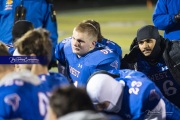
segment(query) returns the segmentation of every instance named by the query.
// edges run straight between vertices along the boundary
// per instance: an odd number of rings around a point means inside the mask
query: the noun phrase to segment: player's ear
[[[96,41],[93,41],[90,47],[90,48],[94,48],[95,44],[96,46]]]
[[[93,41],[92,44],[94,47],[96,45],[96,41]]]
[[[15,64],[14,67],[14,71],[20,71],[20,69],[19,64]]]
[[[36,56],[33,52],[32,54],[30,54],[31,57]]]

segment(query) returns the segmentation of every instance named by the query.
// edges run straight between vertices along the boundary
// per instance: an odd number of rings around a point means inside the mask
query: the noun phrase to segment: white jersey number
[[[139,87],[143,86],[142,85],[142,82],[138,81],[132,81],[131,86],[130,90],[129,88],[129,93],[132,94],[132,93],[136,95],[137,95],[139,91]]]
[[[13,94],[8,95],[4,98],[4,102],[12,107],[13,111],[16,111],[19,107],[19,103],[21,99],[19,95],[15,93]]]
[[[45,119],[47,116],[47,111],[49,103],[49,100],[45,93],[40,92],[38,93],[39,103],[39,109],[41,116],[43,116]]]
[[[105,49],[99,50],[105,54],[112,53],[113,51],[111,49],[107,48]]]

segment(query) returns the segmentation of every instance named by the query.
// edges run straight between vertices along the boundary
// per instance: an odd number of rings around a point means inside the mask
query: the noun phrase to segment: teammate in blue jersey
[[[170,40],[180,40],[180,1],[178,0],[158,0],[156,4],[152,18],[155,26],[160,30],[164,30],[164,37],[169,39]]]
[[[21,38],[17,41],[15,43],[16,48],[17,48],[14,53],[14,56],[24,56],[24,55],[28,56],[32,55],[37,56],[43,56],[47,58],[47,59],[46,63],[32,64],[20,64],[16,65],[16,70],[20,70],[27,69],[29,70],[40,77],[43,84],[49,86],[50,89],[49,90],[51,91],[57,87],[59,87],[62,85],[68,85],[69,83],[69,82],[62,74],[48,71],[48,64],[50,63],[51,57],[52,44],[51,44],[49,36],[49,32],[44,29],[40,28],[42,29],[35,29],[28,32]],[[25,44],[25,43],[29,43],[30,44]]]
[[[75,27],[73,31],[72,40],[69,40],[65,39],[65,40],[60,42],[56,47],[55,54],[57,59],[61,65],[66,66],[67,70],[67,75],[72,81],[76,86],[85,86],[87,82],[88,77],[95,71],[98,69],[108,70],[115,69],[119,69],[120,65],[118,54],[114,52],[110,49],[96,46],[98,37],[98,31],[94,25],[90,23],[80,23]]]
[[[135,59],[133,68],[131,68],[142,72],[148,76],[159,88],[163,94],[169,101],[173,103],[177,106],[180,107],[180,101],[179,103],[180,97],[180,85],[179,85],[176,77],[173,77],[172,73],[167,65],[166,61],[175,63],[174,62],[174,61],[169,60],[174,58],[168,58],[163,55],[167,54],[164,52],[169,49],[170,49],[172,43],[170,43],[171,41],[166,40],[160,36],[158,30],[154,26],[148,25],[144,26],[138,30],[137,35],[136,44],[132,51],[127,55],[123,58],[123,60],[130,61],[133,59]],[[170,66],[171,68],[175,66],[172,64],[170,64],[174,66]],[[165,44],[167,41],[169,44]],[[122,64],[124,64],[123,61]]]
[[[170,120],[178,120],[180,116],[180,110],[166,99],[163,96],[159,90],[153,82],[144,74],[140,72],[132,70],[124,69],[122,70],[113,70],[108,72],[106,71],[99,71],[95,73],[89,78],[86,89],[88,93],[94,104],[98,110],[103,111],[110,112],[120,116],[125,120],[129,119],[134,120],[148,120],[153,119],[161,120],[165,119]]]
[[[93,25],[94,25],[94,26],[98,31],[98,38],[97,42],[101,44],[97,44],[97,46],[102,47],[104,47],[112,50],[118,54],[121,61],[122,57],[122,51],[120,46],[114,42],[103,37],[101,33],[101,30],[100,25],[97,21],[93,20],[85,20],[81,22],[84,23],[89,23]],[[58,68],[59,72],[64,74],[67,75],[67,74],[63,72],[67,71],[64,69],[66,68],[61,65],[59,65]],[[66,42],[69,41],[73,40],[72,39],[72,37],[67,37],[69,38],[65,38],[61,44],[62,47],[64,42],[65,44]],[[58,53],[58,52],[59,51],[55,52]]]
[[[14,23],[19,20],[27,20],[33,23],[34,27],[37,28],[44,28],[48,30],[51,34],[51,40],[53,44],[53,48],[52,53],[53,58],[51,62],[51,65],[55,64],[55,58],[54,53],[55,47],[57,43],[58,38],[57,27],[56,17],[54,8],[52,2],[54,0],[1,0],[0,3],[0,39],[3,43],[12,45],[12,33],[11,33]],[[16,30],[20,31],[22,30],[18,29]]]
[[[43,120],[45,117],[45,112],[41,112],[43,111],[47,111],[43,108],[48,106],[48,98],[41,87],[38,87],[41,83],[40,79],[36,76],[31,73],[32,72],[26,71],[21,71],[19,72],[14,72],[6,74],[1,80],[0,83],[0,107],[1,105],[0,112],[0,119],[19,119],[30,120],[34,119],[39,120]]]
[[[47,108],[48,102],[48,97],[47,97],[45,92],[44,91],[46,88],[39,86],[41,83],[40,79],[36,76],[34,75],[30,72],[26,70],[27,71],[24,70],[20,72],[13,72],[14,70],[14,65],[12,64],[0,64],[0,107],[0,120],[15,119],[19,119],[30,120],[34,119],[39,120],[44,120],[45,116],[47,112],[45,108]],[[0,43],[0,54],[1,60],[2,60],[4,56],[10,56],[10,55],[7,50],[5,45]]]

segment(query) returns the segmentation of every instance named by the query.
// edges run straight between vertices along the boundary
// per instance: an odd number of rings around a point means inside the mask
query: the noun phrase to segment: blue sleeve
[[[180,116],[180,109],[170,102],[165,98],[163,98],[164,103],[165,101],[166,114],[166,118],[169,120],[169,119],[174,120],[179,120]]]
[[[0,120],[6,120],[4,119],[0,117]]]
[[[5,103],[2,101],[4,100],[1,96],[0,105],[1,106],[0,113],[0,118],[4,118],[6,115],[5,109],[3,108],[5,108],[4,105]]]
[[[119,56],[120,61],[122,58],[122,50],[120,46],[114,42],[109,40],[108,41],[107,45],[110,49],[114,50]]]
[[[113,43],[110,44],[109,42],[108,46],[109,48],[115,51],[118,55],[120,60],[122,59],[122,50],[120,46],[113,42]]]
[[[1,24],[0,29],[0,40],[4,43],[8,44],[12,43],[12,34],[11,36],[12,27],[14,23],[14,15],[15,9],[14,11],[16,3],[12,3],[15,1],[9,1],[9,4],[8,6],[6,3],[7,1],[8,3],[8,1],[4,0],[0,0],[0,26]]]
[[[177,14],[178,14],[178,9],[176,10],[175,4],[176,0],[175,2],[167,3],[169,1],[165,0],[158,0],[158,1],[154,10],[153,16],[153,20],[154,24],[157,28],[161,30],[165,30],[172,25],[176,23],[175,22],[174,15]],[[175,9],[177,12],[175,14]]]
[[[165,107],[165,116],[167,120],[179,120],[180,116],[180,109],[166,99],[162,94],[159,89],[160,88],[158,88],[154,85],[152,84],[149,92],[147,91],[144,93],[149,93],[147,99],[149,104],[146,103],[145,106],[149,108],[150,108],[148,112],[149,112],[154,108],[151,106],[156,106],[157,103],[159,99],[162,99],[164,104],[164,106],[162,103],[162,108]]]
[[[59,84],[62,86],[63,86],[66,85],[64,86],[70,85],[70,83],[65,76],[59,73],[57,74],[60,74]]]
[[[144,109],[150,110],[150,111],[154,109],[160,100],[162,96],[162,95],[160,91],[155,85],[154,83],[150,85],[149,85],[144,93],[145,93],[145,102],[143,102],[144,104]]]
[[[104,38],[101,43],[96,43],[100,46],[102,45],[100,44],[105,45],[102,47],[107,47],[115,52],[119,55],[120,61],[122,58],[122,50],[120,46],[114,42],[105,38]]]
[[[99,69],[95,69],[94,67],[87,67],[81,71],[84,71],[82,72],[87,74],[83,74],[82,74],[81,78],[78,82],[78,87],[86,87],[86,86],[88,82],[89,77],[95,72],[99,71]]]
[[[46,17],[45,22],[43,27],[46,29],[50,32],[50,37],[52,41],[53,47],[52,51],[53,53],[52,60],[56,60],[55,57],[55,48],[57,44],[58,38],[58,34],[57,30],[58,32],[58,27],[56,19],[56,16],[54,16],[54,21],[52,18],[52,14],[54,13],[51,13],[56,11],[52,11],[53,4],[52,6],[52,4],[48,4],[48,12],[46,13]]]
[[[49,85],[50,91],[50,92],[57,88],[70,85],[69,81],[66,79],[66,77],[59,73],[50,72],[50,76],[46,76],[46,82],[43,83],[46,83],[47,82],[48,87]],[[39,76],[40,78],[42,77],[40,76]]]
[[[47,29],[50,33],[51,34],[50,37],[52,41],[53,47],[52,56],[54,60],[55,58],[54,53],[55,47],[57,43],[58,38],[57,27],[57,22],[52,20],[51,19],[51,15],[55,12],[51,12],[51,8],[52,4],[48,3],[47,4],[47,0],[24,0],[23,3],[24,7],[26,8],[26,12],[25,19],[33,23],[34,27],[37,28],[41,27]],[[0,39],[1,40],[5,43],[8,44],[12,43],[12,35],[10,31],[12,31],[12,27],[14,23],[14,17],[15,11],[17,6],[19,6],[21,1],[19,0],[0,0]]]
[[[122,57],[122,50],[120,46],[119,45],[115,45],[116,47],[117,54],[119,55],[119,58],[121,61]]]
[[[1,0],[0,3],[0,13],[3,9],[3,2],[5,1]]]
[[[66,62],[64,52],[64,45],[66,45],[62,42],[61,42],[57,44],[55,50],[55,56],[58,61],[60,64],[65,66],[66,64]]]
[[[109,58],[104,60],[100,63],[97,65],[96,69],[104,70],[108,70],[106,71],[110,70],[117,69],[115,70],[120,69],[120,61],[118,57],[112,57],[114,58]]]

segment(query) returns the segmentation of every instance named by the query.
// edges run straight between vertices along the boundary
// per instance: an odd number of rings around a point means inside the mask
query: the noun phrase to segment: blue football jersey
[[[122,57],[122,50],[120,46],[116,43],[112,41],[105,38],[103,38],[103,39],[100,43],[106,47],[112,50],[118,54],[121,61]]]
[[[148,76],[158,87],[166,98],[180,108],[180,86],[173,77],[170,72],[163,59],[163,58],[160,59],[158,63],[154,65],[150,65],[149,63],[139,56],[140,58],[138,59],[140,59],[137,63],[137,70],[142,72]]]
[[[84,55],[79,58],[78,59],[77,55],[72,52],[71,41],[72,40],[67,40],[60,42],[56,47],[56,57],[61,64],[66,64],[64,65],[68,66],[68,72],[69,76],[73,83],[75,83],[76,86],[86,86],[88,78],[94,71],[99,70],[106,70],[119,69],[120,67],[120,61],[117,53],[113,52],[112,50],[107,48],[97,47],[93,50]]]
[[[48,112],[43,108],[47,108],[48,102],[48,98],[40,87],[38,87],[41,83],[40,79],[36,76],[32,75],[31,73],[26,71],[27,72],[17,72],[11,73],[2,78],[0,82],[0,108],[0,118],[5,119],[17,119],[32,120],[36,119],[37,120],[41,120],[45,119],[45,112]]]
[[[120,46],[116,43],[108,39],[104,38],[103,38],[101,42],[99,42],[101,43],[97,45],[100,47],[104,47],[108,48],[117,53],[121,61],[122,57],[122,50]],[[58,48],[62,48],[66,42],[73,40],[72,39],[72,37],[68,37],[68,38],[63,39],[61,43],[62,44],[57,45],[60,47]],[[58,59],[60,54],[59,53],[61,49],[58,49],[57,47],[56,54],[56,58]]]
[[[38,75],[42,83],[41,84],[42,87],[44,87],[44,91],[48,92],[46,93],[50,93],[55,89],[61,87],[70,85],[70,84],[66,77],[59,73],[51,72],[48,73],[50,74],[44,74]]]
[[[167,120],[178,120],[180,117],[180,110],[166,99],[164,97],[154,83],[144,74],[140,72],[132,70],[125,69],[123,70],[115,70],[109,71],[110,73],[117,74],[119,73],[120,77],[116,78],[114,78],[118,81],[124,81],[125,83],[125,85],[123,97],[121,109],[117,114],[118,114],[125,119],[133,119],[143,120],[146,118],[148,119],[149,116],[159,114],[159,111],[152,111],[159,106],[160,106],[165,109],[164,110],[163,114]]]

